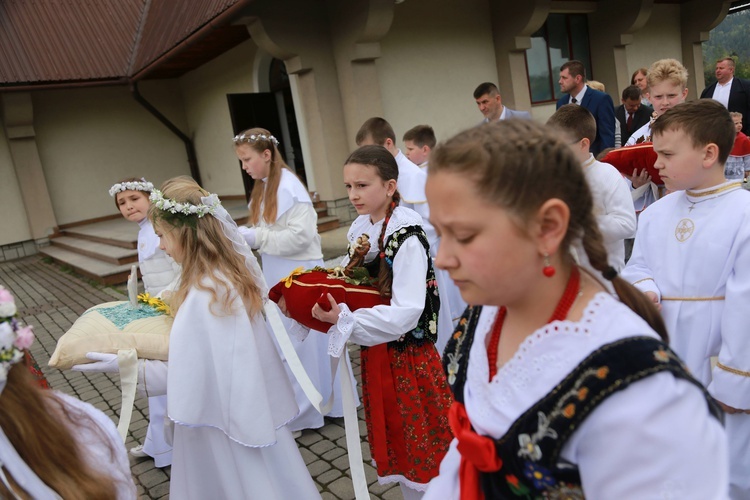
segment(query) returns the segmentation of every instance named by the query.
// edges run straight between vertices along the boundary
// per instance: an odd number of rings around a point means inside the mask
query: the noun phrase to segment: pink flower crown
[[[25,325],[16,317],[17,311],[14,299],[11,293],[0,284],[0,393],[4,387],[7,379],[7,375],[12,366],[23,359],[23,351],[32,345],[34,339],[33,328],[29,325]]]

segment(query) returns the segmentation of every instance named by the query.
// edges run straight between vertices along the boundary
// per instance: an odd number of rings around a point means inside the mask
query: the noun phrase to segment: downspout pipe
[[[138,81],[133,81],[130,86],[130,91],[134,99],[146,109],[150,113],[155,117],[173,133],[184,143],[187,155],[191,175],[198,184],[202,185],[201,178],[194,146],[192,139],[186,135],[165,116],[141,95],[138,89]]]

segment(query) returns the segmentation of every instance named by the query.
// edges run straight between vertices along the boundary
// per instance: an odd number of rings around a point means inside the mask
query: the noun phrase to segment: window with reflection
[[[576,59],[584,64],[588,79],[592,77],[587,15],[582,14],[550,14],[545,23],[537,32],[531,35],[531,48],[526,50],[526,64],[532,104],[557,101],[562,96],[558,83],[560,66],[567,61]]]

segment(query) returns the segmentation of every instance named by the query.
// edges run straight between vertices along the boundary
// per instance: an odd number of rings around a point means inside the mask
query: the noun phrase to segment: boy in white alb
[[[422,226],[427,236],[430,246],[430,254],[435,258],[439,244],[439,238],[429,220],[429,210],[424,189],[426,184],[427,174],[405,156],[396,145],[396,138],[394,130],[384,118],[374,117],[367,120],[361,127],[356,136],[357,146],[372,145],[384,146],[395,158],[399,168],[398,183],[398,190],[401,196],[400,206],[412,209],[422,217],[423,221]],[[466,306],[457,291],[455,285],[447,274],[441,272],[436,274],[441,301],[438,323],[438,339],[436,343],[436,347],[441,354],[454,328],[453,318],[458,319]],[[449,296],[455,300],[449,301]]]
[[[648,71],[647,77],[649,89],[648,95],[654,110],[654,116],[651,121],[645,124],[631,135],[625,146],[630,146],[645,142],[650,142],[652,138],[651,125],[656,119],[669,109],[680,103],[685,102],[688,92],[687,84],[688,74],[687,69],[678,61],[674,59],[662,59],[653,63]],[[658,187],[648,179],[648,175],[641,171],[627,177],[633,185],[633,198],[636,211],[641,212],[658,198]]]
[[[594,210],[607,252],[610,264],[617,272],[625,266],[625,251],[624,240],[634,236],[636,228],[636,219],[634,207],[627,183],[617,169],[611,165],[597,161],[589,151],[591,141],[596,137],[596,120],[586,108],[573,104],[560,107],[548,120],[547,124],[569,136],[571,140],[570,147],[582,165],[586,179],[592,192],[594,201]],[[588,266],[588,260],[582,247],[576,247],[576,253],[580,264]]]
[[[730,496],[734,500],[750,498],[750,347],[746,315],[750,298],[750,196],[737,181],[725,181],[724,164],[732,148],[735,132],[729,112],[719,103],[712,100],[701,100],[678,105],[661,116],[652,126],[654,148],[658,157],[655,165],[671,194],[664,196],[641,215],[632,257],[621,275],[644,292],[660,307],[670,336],[670,344],[696,378],[704,384],[726,412],[726,426],[730,450]],[[712,370],[710,358],[719,356],[717,365]]]
[[[417,125],[406,132],[403,136],[403,140],[406,151],[406,157],[426,173],[429,165],[429,159],[431,151],[436,145],[436,137],[433,128],[428,125]]]

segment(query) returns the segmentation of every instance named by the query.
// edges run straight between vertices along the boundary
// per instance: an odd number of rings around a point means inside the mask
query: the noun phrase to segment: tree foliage
[[[709,40],[703,43],[704,74],[706,87],[717,81],[714,73],[717,59],[729,56],[735,60],[735,76],[745,79],[750,79],[750,39],[747,28],[750,23],[750,10],[744,10],[727,16],[717,27],[711,30]]]

